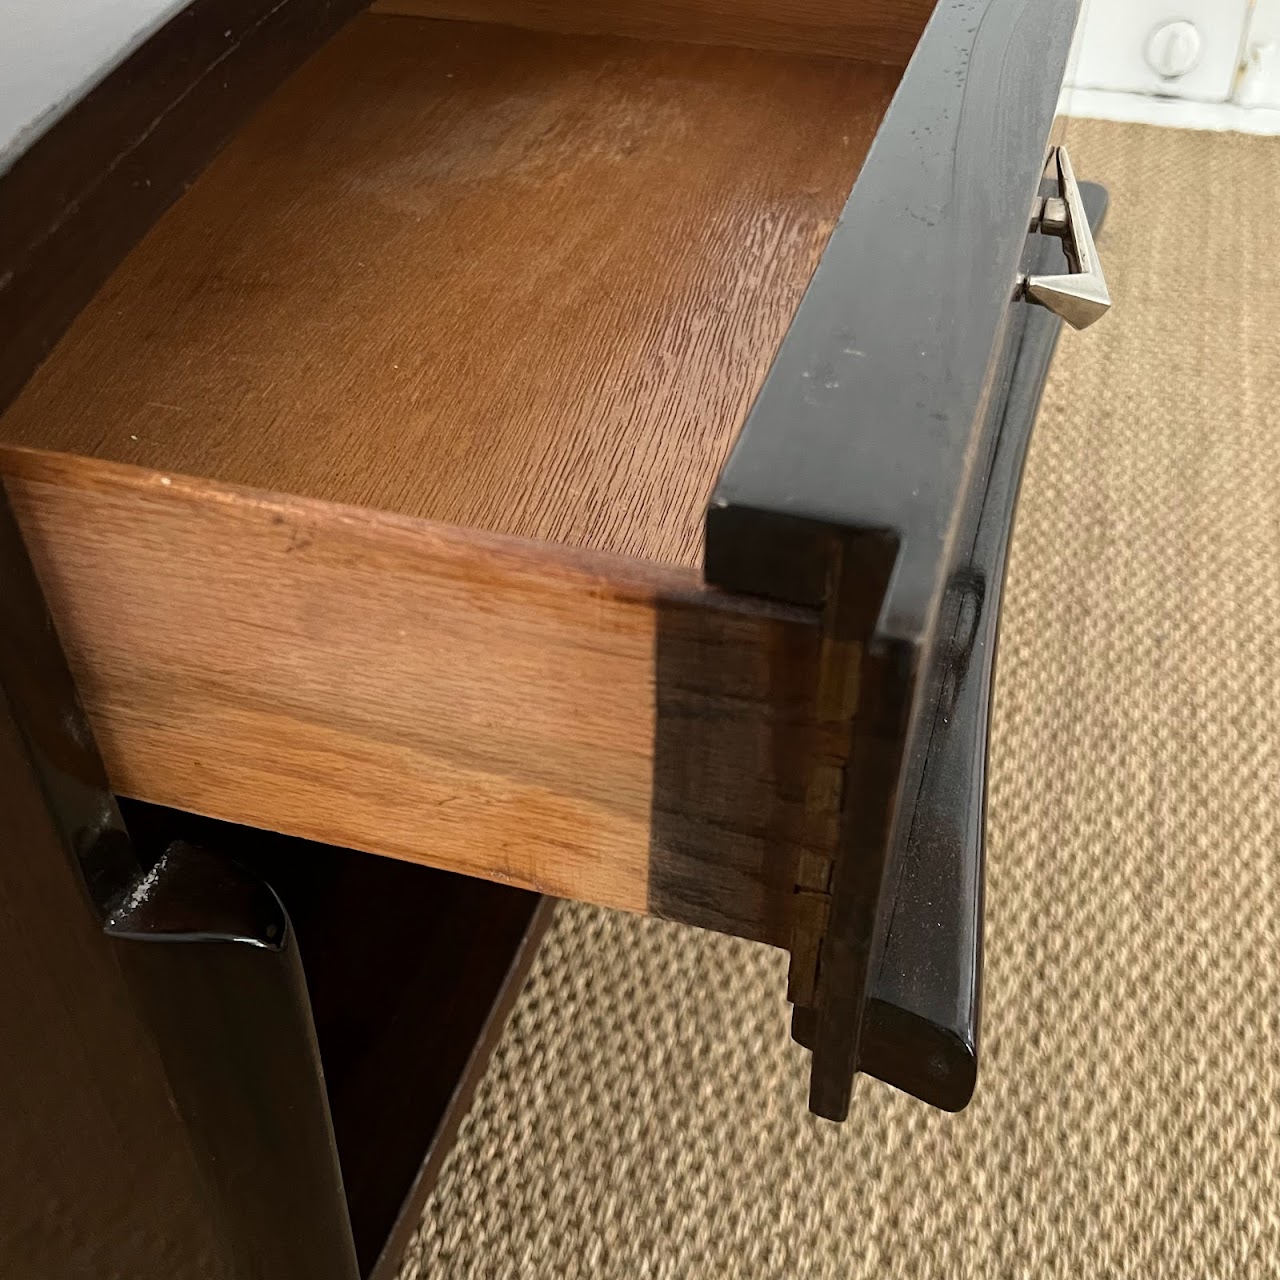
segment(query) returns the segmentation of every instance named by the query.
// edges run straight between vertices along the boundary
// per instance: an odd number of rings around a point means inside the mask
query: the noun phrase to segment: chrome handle
[[[1111,298],[1104,278],[1076,179],[1065,147],[1058,146],[1052,153],[1048,166],[1055,172],[1059,195],[1037,199],[1032,215],[1030,229],[1061,238],[1071,270],[1068,274],[1020,276],[1015,296],[1048,308],[1077,330],[1085,328],[1103,316],[1111,306]]]

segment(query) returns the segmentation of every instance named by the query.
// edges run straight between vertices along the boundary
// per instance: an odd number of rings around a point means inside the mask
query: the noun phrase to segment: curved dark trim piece
[[[824,608],[838,661],[859,663],[859,701],[845,773],[843,813],[813,1007],[801,1020],[814,1052],[809,1106],[832,1120],[846,1117],[863,1051],[861,1034],[901,852],[908,839],[933,717],[932,674],[963,621],[947,615],[966,553],[963,541],[991,463],[1024,304],[1013,304],[1014,285],[1029,251],[1029,215],[1041,180],[1078,7],[1077,0],[939,0],[816,272],[718,483],[707,515],[705,577],[714,586]],[[855,572],[850,565],[890,542],[897,552],[888,573]]]
[[[932,679],[936,702],[899,879],[889,894],[889,923],[869,1006],[862,1069],[934,1105],[956,1111],[968,1103],[976,1083],[981,1008],[986,784],[991,705],[1000,611],[1011,535],[1027,448],[1062,322],[1046,311],[1026,307],[1019,318],[1018,345],[996,447],[968,554],[955,574],[944,611],[952,643],[939,647]],[[1107,192],[1096,184],[1081,184],[1086,211],[1095,230],[1101,226],[1107,208]],[[1052,271],[1059,250],[1045,245],[1040,266]]]
[[[976,1087],[978,1061],[976,1047],[944,1026],[933,1023],[908,1010],[873,997],[868,1006],[864,1033],[862,1071],[941,1110],[958,1113],[969,1103]]]
[[[166,850],[153,868],[139,879],[107,920],[105,930],[110,936],[131,941],[158,942],[227,942],[280,952],[289,946],[289,922],[284,906],[268,884],[232,861],[187,844],[176,843]]]
[[[213,1193],[210,1203],[239,1276],[314,1276],[319,1280],[355,1280],[359,1272],[308,994],[298,949],[283,903],[264,881],[224,856],[176,842],[135,886],[104,928],[118,942],[120,962],[161,1051],[175,1103],[184,1120]]]

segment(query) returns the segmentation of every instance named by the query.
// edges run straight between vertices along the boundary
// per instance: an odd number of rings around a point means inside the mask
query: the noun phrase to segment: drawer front
[[[792,972],[796,1036],[815,1050],[810,1105],[822,1115],[844,1117],[856,1071],[894,1057],[869,1041],[902,1026],[894,996],[873,1001],[928,750],[940,688],[941,654],[960,633],[971,647],[983,635],[981,600],[947,589],[963,579],[997,439],[1028,304],[1012,300],[1028,249],[1029,214],[1041,182],[1078,7],[1062,0],[942,0],[920,42],[839,223],[720,480],[707,515],[706,575],[715,585],[824,609],[827,642],[821,698],[830,721],[847,723],[842,835],[831,867],[806,869],[796,892],[815,897],[806,918],[814,936],[793,939],[793,956],[809,955],[811,972]],[[962,1106],[972,1088],[976,1032],[954,1053],[957,1026],[938,1026],[939,1067],[935,1101]],[[980,837],[981,758],[985,744],[985,695],[967,789],[977,788]],[[967,1017],[974,1022],[980,927],[973,927],[967,958],[974,975]],[[999,532],[1001,546],[1011,517],[1016,470]],[[919,1082],[901,1073],[893,1082],[921,1093]],[[863,1035],[873,1008],[880,1031]],[[947,903],[946,913],[977,909]]]

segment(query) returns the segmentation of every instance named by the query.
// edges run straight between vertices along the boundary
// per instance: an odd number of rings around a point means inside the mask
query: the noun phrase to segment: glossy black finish
[[[177,842],[164,850],[156,864],[140,877],[108,917],[104,927],[110,936],[131,941],[190,942],[219,942],[275,951],[288,950],[290,927],[284,905],[271,887],[231,858]]]
[[[935,647],[930,682],[935,703],[920,732],[925,756],[917,794],[903,799],[913,812],[897,882],[886,890],[890,907],[886,941],[878,963],[864,1037],[863,1069],[937,1106],[957,1111],[970,1100],[977,1076],[982,974],[985,792],[991,698],[999,615],[1011,531],[1026,450],[1062,322],[1045,310],[1023,308],[1010,336],[1016,351],[995,447],[975,519],[968,521],[960,545],[969,548],[951,578],[938,630],[949,639]],[[1099,229],[1106,209],[1106,192],[1094,184],[1081,185],[1092,228]],[[1058,269],[1060,251],[1046,244],[1034,269],[1047,273]]]
[[[259,884],[269,883],[286,907],[303,962],[361,1276],[392,1280],[444,1159],[550,918],[553,900],[504,885],[126,800],[120,806],[145,866],[154,864],[177,839],[212,849],[231,849]]]
[[[357,1280],[359,1274],[299,949],[282,902],[264,882],[226,857],[176,843],[131,891],[106,924],[107,934],[120,942],[121,963],[160,1046],[177,1109],[184,1118],[212,1192],[212,1208],[236,1275],[271,1280],[292,1276],[314,1280]]]
[[[819,1114],[841,1120],[849,1107],[873,971],[888,925],[885,886],[897,880],[896,856],[906,841],[922,763],[918,721],[929,714],[927,680],[937,645],[950,643],[942,613],[949,582],[963,562],[961,525],[992,454],[1011,321],[1024,305],[1011,303],[1078,9],[1077,0],[941,0],[895,97],[842,216],[717,486],[707,516],[706,577],[716,586],[824,608],[834,638],[860,667],[859,698],[844,793],[844,822],[831,885],[832,907],[821,953],[815,1009],[799,1021],[815,1049],[809,1105]]]

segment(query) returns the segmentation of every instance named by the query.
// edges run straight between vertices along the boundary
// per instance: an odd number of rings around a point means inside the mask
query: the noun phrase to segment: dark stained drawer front
[[[956,1109],[968,1100],[975,1081],[981,944],[981,825],[987,708],[1000,580],[1025,440],[1059,321],[1015,298],[1022,272],[1059,269],[1062,257],[1027,230],[1050,148],[1056,105],[1077,14],[1075,4],[1049,0],[942,0],[927,27],[817,271],[719,481],[707,518],[706,578],[719,587],[822,608],[826,627],[825,714],[849,721],[840,842],[830,867],[810,868],[796,892],[813,898],[808,935],[793,945],[794,1034],[814,1050],[811,1107],[824,1116],[844,1117],[856,1069],[869,1070],[940,1105]]]

